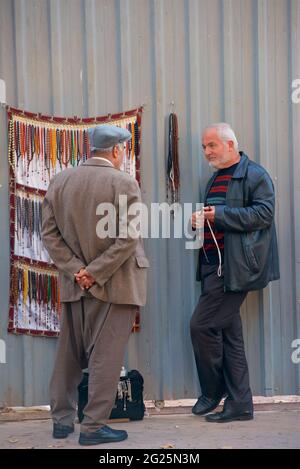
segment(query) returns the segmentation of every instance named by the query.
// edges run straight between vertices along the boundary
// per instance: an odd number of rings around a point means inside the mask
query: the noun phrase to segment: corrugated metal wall
[[[300,336],[300,224],[299,219],[300,187],[300,105],[291,104],[292,79],[300,77],[300,2],[295,0],[0,0],[0,77],[6,81],[8,104],[30,111],[70,116],[90,116],[119,112],[146,103],[142,127],[142,192],[146,203],[165,201],[166,118],[171,109],[178,113],[180,140],[181,202],[199,201],[199,192],[209,172],[202,159],[200,136],[202,127],[213,121],[229,121],[237,133],[241,147],[252,158],[264,165],[273,177],[277,195],[277,220],[281,265],[281,281],[273,284],[263,292],[250,294],[243,308],[242,317],[253,390],[255,394],[297,394],[300,389],[300,365],[291,363],[292,340]],[[142,330],[131,337],[128,353],[129,366],[138,368],[144,375],[146,383],[146,398],[161,399],[192,397],[199,393],[189,335],[189,320],[199,293],[199,287],[194,280],[196,254],[185,250],[183,240],[147,240],[146,247],[151,263],[148,304],[142,313]],[[48,384],[55,348],[55,339],[6,335],[9,285],[8,180],[6,128],[5,113],[1,111],[0,161],[1,175],[0,205],[1,211],[0,248],[0,338],[5,339],[7,347],[7,364],[0,364],[0,401],[16,405],[28,405],[48,403]]]

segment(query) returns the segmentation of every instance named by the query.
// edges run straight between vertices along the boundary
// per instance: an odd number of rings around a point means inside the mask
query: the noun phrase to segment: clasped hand
[[[79,272],[75,274],[74,274],[76,281],[79,285],[82,290],[87,290],[95,283],[95,279],[92,276],[85,268],[81,268]]]

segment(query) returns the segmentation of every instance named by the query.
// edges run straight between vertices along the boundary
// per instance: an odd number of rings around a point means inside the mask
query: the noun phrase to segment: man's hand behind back
[[[76,281],[79,285],[82,290],[88,290],[95,282],[95,280],[89,272],[84,268],[83,268],[76,274],[74,274],[75,276]]]

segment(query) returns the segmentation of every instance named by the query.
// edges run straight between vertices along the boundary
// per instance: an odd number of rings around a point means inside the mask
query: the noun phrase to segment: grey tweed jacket
[[[147,270],[149,263],[144,251],[141,239],[119,237],[117,232],[115,238],[99,238],[95,230],[101,217],[96,212],[99,203],[110,202],[115,208],[116,218],[119,218],[119,195],[127,195],[128,201],[128,206],[141,201],[140,190],[138,184],[134,178],[123,172],[111,166],[108,162],[92,157],[79,167],[64,170],[51,180],[42,208],[42,240],[59,272],[61,302],[77,301],[85,294],[76,282],[74,276],[84,265],[97,282],[88,291],[95,297],[106,302],[120,304],[144,305],[146,301]]]

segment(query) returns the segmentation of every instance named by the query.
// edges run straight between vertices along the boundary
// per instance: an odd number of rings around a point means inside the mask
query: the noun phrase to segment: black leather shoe
[[[196,415],[203,415],[213,411],[219,404],[222,398],[216,399],[210,398],[206,396],[202,395],[198,399],[196,403],[193,407],[192,409],[192,413]]]
[[[60,439],[66,438],[70,435],[69,434],[74,432],[74,425],[70,426],[63,425],[58,423],[54,423],[53,426],[53,438]]]
[[[224,423],[234,421],[242,421],[251,420],[255,417],[253,417],[253,411],[235,412],[231,410],[223,410],[223,411],[208,415],[205,417],[206,421],[211,422]]]
[[[104,426],[93,432],[86,433],[81,431],[79,439],[79,444],[84,445],[96,445],[104,443],[117,442],[125,440],[128,436],[127,432],[122,430],[115,430],[107,426]]]

